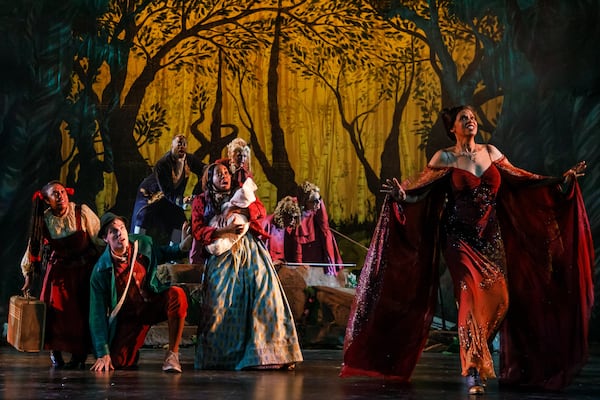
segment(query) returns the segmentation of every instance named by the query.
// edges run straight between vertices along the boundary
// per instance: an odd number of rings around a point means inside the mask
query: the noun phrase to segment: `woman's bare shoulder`
[[[450,166],[455,162],[456,158],[452,150],[452,146],[447,148],[438,150],[431,158],[427,166],[442,168]]]
[[[487,144],[486,146],[492,160],[495,161],[500,159],[505,156],[503,154],[498,148],[491,144]]]

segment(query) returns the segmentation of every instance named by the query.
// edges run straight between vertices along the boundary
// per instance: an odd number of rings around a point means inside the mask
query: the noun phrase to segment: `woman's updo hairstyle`
[[[308,200],[315,201],[320,200],[321,196],[320,195],[320,189],[317,185],[313,183],[308,181],[304,181],[298,188],[297,198],[299,204],[302,209]]]
[[[466,105],[455,106],[457,107],[444,108],[440,113],[446,132],[447,136],[454,142],[456,142],[456,137],[452,130],[458,114],[465,109],[471,110],[474,114],[476,113],[473,107]]]

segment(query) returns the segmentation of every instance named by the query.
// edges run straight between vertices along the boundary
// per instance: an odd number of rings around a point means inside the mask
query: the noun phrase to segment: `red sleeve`
[[[358,375],[386,378],[405,382],[409,380],[426,343],[437,302],[438,274],[438,226],[445,197],[443,192],[434,188],[426,199],[417,203],[408,203],[399,208],[388,196],[384,202],[360,276],[348,322],[344,344],[344,361],[340,375],[344,377]]]
[[[214,233],[216,228],[209,226],[207,221],[204,220],[204,211],[205,199],[203,193],[194,198],[192,205],[192,212],[191,216],[192,224],[192,234],[194,239],[198,241],[203,245],[209,245],[214,239]]]
[[[266,210],[262,202],[258,198],[248,206],[250,229],[256,234],[260,237],[264,238],[268,238],[269,234],[264,230],[263,225],[263,220],[266,216]]]
[[[288,255],[288,253],[291,260],[287,260],[288,262],[303,263],[302,256],[302,247],[301,243],[296,239],[298,238],[297,231],[295,228],[289,236],[290,240],[289,239],[288,251],[286,251],[286,260]]]
[[[499,195],[498,212],[506,254],[509,283],[510,306],[501,331],[501,361],[500,380],[510,384],[525,384],[552,390],[558,390],[568,385],[580,370],[588,358],[588,325],[593,303],[593,278],[594,252],[589,222],[578,185],[574,183],[569,193],[563,195],[555,183],[561,180],[543,178],[499,164],[502,175],[502,186]]]
[[[339,264],[343,262],[335,239],[331,231],[328,221],[328,215],[323,201],[321,200],[320,207],[316,214],[316,222],[323,236],[324,241],[323,245],[328,259],[327,261],[335,266],[331,272],[339,271],[343,267]]]

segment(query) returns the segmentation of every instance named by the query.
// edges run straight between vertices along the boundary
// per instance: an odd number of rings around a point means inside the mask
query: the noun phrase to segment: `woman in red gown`
[[[424,346],[435,309],[438,280],[438,248],[440,248],[453,279],[455,296],[458,304],[458,329],[462,375],[466,376],[470,395],[485,393],[485,380],[496,376],[488,345],[497,332],[501,333],[500,380],[503,384],[535,387],[555,390],[566,386],[579,371],[587,357],[587,330],[593,298],[591,270],[594,256],[590,229],[576,179],[585,169],[585,163],[579,163],[559,179],[539,176],[516,168],[494,146],[477,144],[475,138],[478,126],[473,109],[467,105],[445,110],[443,117],[449,136],[456,141],[456,145],[437,152],[415,182],[407,181],[401,185],[395,178],[382,186],[382,191],[388,194],[361,275],[346,334],[342,376],[368,375],[408,381]]]

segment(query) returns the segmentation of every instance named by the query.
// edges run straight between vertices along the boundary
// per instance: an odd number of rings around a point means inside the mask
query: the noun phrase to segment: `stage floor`
[[[118,371],[110,373],[96,373],[89,371],[70,371],[52,370],[49,366],[48,353],[19,353],[11,346],[0,346],[0,399],[142,399],[146,400],[169,399],[184,400],[188,399],[283,400],[305,399],[324,400],[351,399],[413,399],[417,400],[438,399],[472,399],[477,396],[467,396],[463,378],[459,376],[459,360],[457,354],[425,353],[417,366],[411,383],[403,385],[371,378],[338,378],[342,354],[341,350],[303,350],[305,361],[292,372],[271,371],[267,372],[199,371],[193,370],[193,348],[188,347],[181,350],[183,374],[167,374],[160,371],[164,354],[162,349],[142,349],[138,370]],[[573,384],[562,393],[537,393],[500,390],[495,380],[489,382],[487,395],[478,398],[489,400],[496,399],[600,399],[600,346],[593,346],[590,360],[581,374]]]

